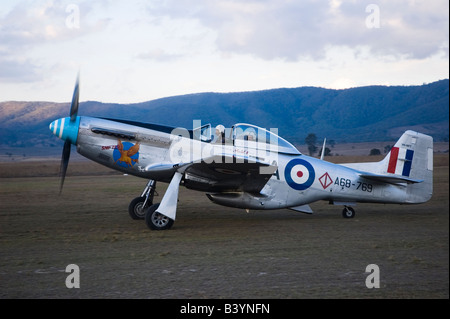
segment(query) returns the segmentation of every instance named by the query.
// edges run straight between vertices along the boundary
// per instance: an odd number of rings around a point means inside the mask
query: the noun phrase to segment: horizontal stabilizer
[[[419,183],[423,182],[423,180],[413,179],[402,176],[394,175],[381,175],[366,173],[362,173],[364,174],[359,174],[360,177],[368,179],[379,182],[383,182],[392,184],[405,183],[411,184],[415,183]]]

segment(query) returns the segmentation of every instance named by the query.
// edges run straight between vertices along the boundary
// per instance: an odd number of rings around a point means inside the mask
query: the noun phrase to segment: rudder
[[[431,198],[433,190],[433,137],[413,131],[407,130],[400,138],[383,161],[385,164],[385,174],[391,174],[398,175],[417,180],[421,180],[424,182],[413,184],[407,184],[408,203],[420,203],[428,201]]]

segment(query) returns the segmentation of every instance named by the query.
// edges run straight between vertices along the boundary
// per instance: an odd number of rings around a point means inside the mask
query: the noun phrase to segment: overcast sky
[[[372,85],[418,85],[449,78],[449,0],[384,0],[352,1],[330,0],[257,0],[233,1],[229,0],[81,1],[25,1],[1,0],[0,5],[0,100],[70,102],[77,73],[80,69],[80,99],[107,102],[132,103],[188,93],[249,91],[285,87],[315,86],[329,88],[343,88]]]

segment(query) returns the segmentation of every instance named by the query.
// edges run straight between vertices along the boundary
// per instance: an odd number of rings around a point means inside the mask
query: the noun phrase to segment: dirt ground
[[[342,219],[340,206],[332,206],[324,202],[311,204],[315,214],[308,215],[288,210],[246,212],[242,210],[218,206],[210,202],[203,193],[181,188],[177,220],[170,231],[150,231],[143,221],[133,221],[127,214],[128,203],[141,192],[147,181],[130,176],[119,175],[90,162],[71,162],[62,195],[58,196],[59,180],[56,176],[59,165],[58,161],[0,163],[0,298],[152,298],[263,299],[406,298],[449,298],[449,156],[445,154],[435,156],[434,197],[426,204],[410,206],[404,205],[358,204],[355,219]],[[67,289],[65,282],[69,274],[64,271],[69,264],[77,264],[80,270],[80,288]],[[380,288],[368,289],[366,285],[366,267],[370,264],[379,265]],[[159,202],[167,185],[158,184]]]

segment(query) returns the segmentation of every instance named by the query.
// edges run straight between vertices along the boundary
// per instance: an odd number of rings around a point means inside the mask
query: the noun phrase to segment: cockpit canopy
[[[289,142],[277,135],[277,129],[272,129],[269,131],[263,128],[254,125],[242,123],[234,124],[231,129],[225,129],[225,144],[233,145],[237,147],[241,147],[289,154],[300,155],[301,153]],[[193,138],[199,140],[206,142],[214,142],[216,139],[213,134],[211,124],[207,124],[193,130]]]
[[[248,124],[238,123],[232,127],[231,137],[235,146],[240,147],[256,148],[281,153],[300,155],[301,153],[289,142],[277,135],[278,129],[272,129],[269,131],[263,128]]]

